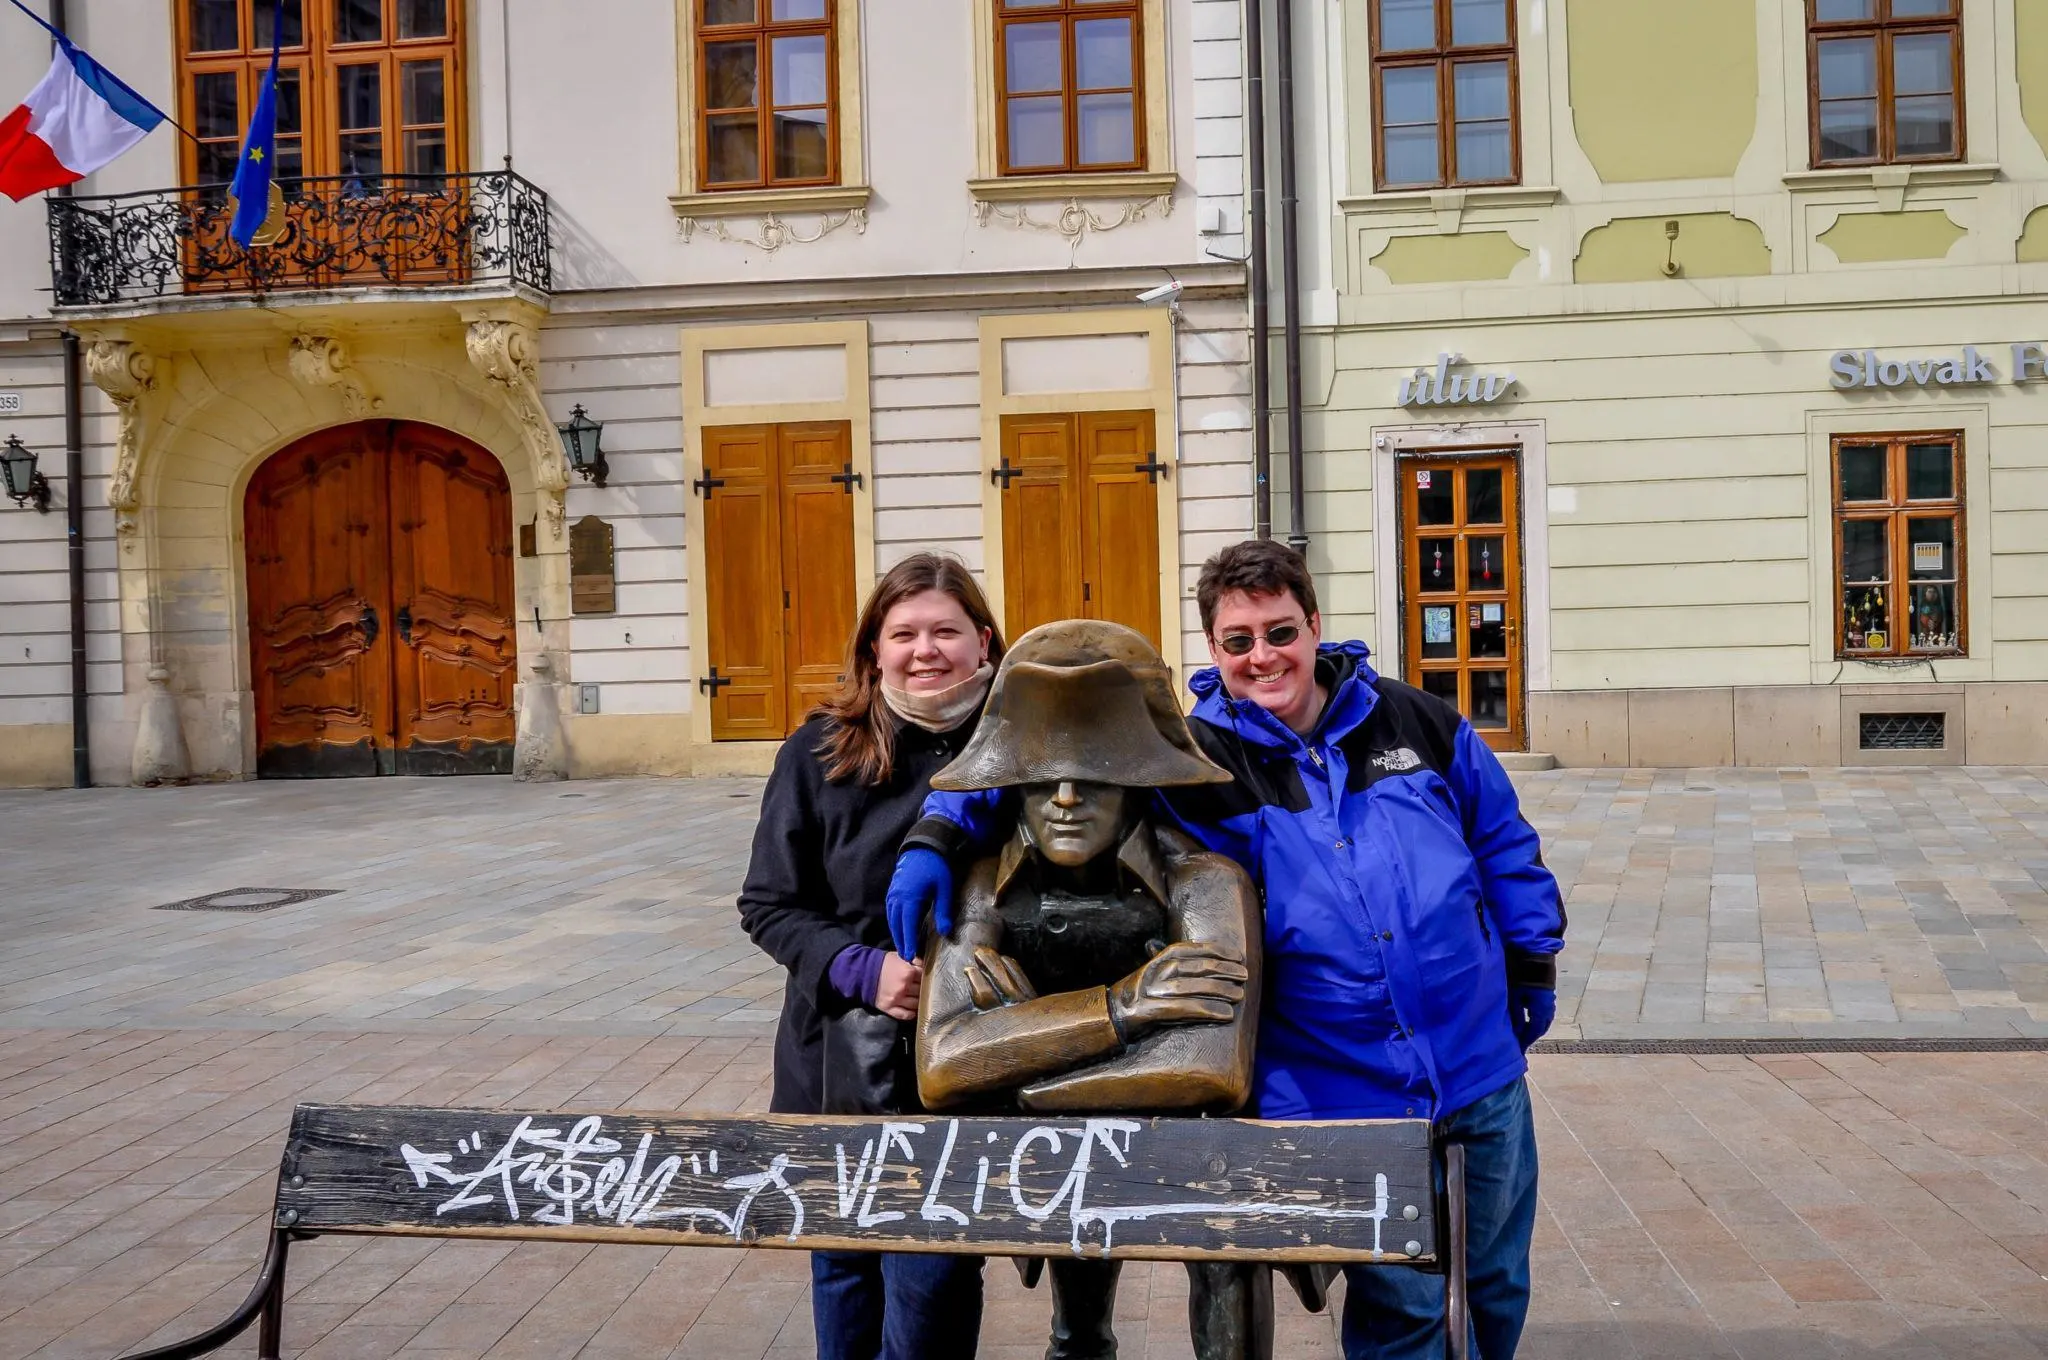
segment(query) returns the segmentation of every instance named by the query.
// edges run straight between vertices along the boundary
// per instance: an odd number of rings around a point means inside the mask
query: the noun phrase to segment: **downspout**
[[[1309,541],[1305,528],[1305,502],[1301,381],[1301,329],[1297,214],[1296,123],[1293,84],[1293,0],[1276,0],[1277,94],[1279,121],[1280,220],[1290,526],[1288,543],[1298,551],[1305,551]]]
[[[64,423],[66,450],[65,486],[73,744],[72,755],[73,788],[91,787],[86,611],[86,560],[84,536],[83,383],[80,340],[76,332],[67,328],[63,333]],[[51,0],[50,20],[59,32],[68,32],[66,0]],[[66,184],[56,191],[62,197],[71,197],[72,187]]]
[[[1248,208],[1247,253],[1249,262],[1250,344],[1255,485],[1255,535],[1262,539],[1272,537],[1270,360],[1266,212],[1266,146],[1263,41],[1263,0],[1243,0],[1247,75]]]

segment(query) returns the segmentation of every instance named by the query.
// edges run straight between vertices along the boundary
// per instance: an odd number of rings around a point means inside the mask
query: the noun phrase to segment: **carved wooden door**
[[[1003,487],[1005,625],[1012,638],[1042,623],[1068,618],[1101,619],[1126,624],[1159,646],[1161,631],[1157,481],[1167,470],[1157,459],[1152,411],[1003,417],[1002,462],[993,473]]]
[[[259,776],[291,778],[401,773],[509,773],[514,735],[513,685],[516,678],[509,486],[495,458],[443,430],[403,423],[371,422],[320,432],[280,452],[258,469],[245,495],[247,586]]]
[[[417,424],[392,425],[389,459],[396,767],[399,774],[509,773],[515,732],[514,687],[517,678],[510,491],[502,466],[490,454],[440,430]]]
[[[389,753],[392,705],[388,519],[385,510],[385,458],[360,425],[317,433],[271,457],[254,475],[245,496],[247,585],[260,777],[376,774]]]

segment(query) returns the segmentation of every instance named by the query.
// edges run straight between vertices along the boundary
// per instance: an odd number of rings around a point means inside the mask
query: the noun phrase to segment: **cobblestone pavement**
[[[779,975],[738,933],[731,910],[759,784],[737,779],[521,786],[499,781],[402,781],[0,795],[0,1360],[101,1356],[199,1329],[240,1300],[257,1260],[281,1135],[299,1099],[518,1107],[762,1109]],[[1870,1360],[2048,1354],[2048,1052],[1680,1057],[1541,1056],[1533,1077],[1545,1171],[1528,1357],[1843,1355]],[[2048,788],[2039,771],[1561,771],[1518,779],[1574,913],[1561,1026],[1593,1036],[2040,1034],[2048,1017]],[[804,1258],[768,1251],[321,1239],[294,1251],[285,1353],[315,1357],[799,1357],[811,1354]],[[1119,1304],[1126,1357],[1187,1357],[1180,1268],[1132,1266]],[[1000,1360],[1042,1354],[1047,1301],[993,1266],[982,1354]],[[267,913],[151,911],[162,903],[250,887],[340,890]],[[1279,1355],[1333,1357],[1328,1323],[1283,1300]]]
[[[782,975],[738,933],[731,905],[745,867],[760,781],[711,779],[530,786],[489,779],[240,784],[178,790],[0,793],[7,871],[0,885],[0,1025],[171,1026],[750,1036],[771,1033]],[[1910,771],[1557,771],[1518,778],[1572,916],[1560,990],[1560,1037],[2048,1034],[2048,780],[2042,771],[1947,769]],[[260,914],[158,912],[152,906],[237,887],[339,889],[339,894]]]

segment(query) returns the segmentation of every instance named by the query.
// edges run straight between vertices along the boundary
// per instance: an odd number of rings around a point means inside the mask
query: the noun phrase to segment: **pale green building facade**
[[[1306,525],[1330,634],[1367,638],[1382,669],[1455,698],[1501,749],[1547,754],[1568,765],[2048,763],[2048,379],[2048,188],[2048,6],[2014,0],[1590,0],[1364,0],[1300,8]]]

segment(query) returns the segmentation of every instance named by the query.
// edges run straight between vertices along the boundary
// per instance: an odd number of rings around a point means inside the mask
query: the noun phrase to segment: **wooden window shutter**
[[[1144,635],[1157,648],[1161,642],[1155,417],[1151,410],[1080,415],[1076,417],[1084,471],[1081,545],[1088,598],[1083,606],[1083,616],[1125,624]]]
[[[1081,615],[1083,602],[1081,503],[1073,416],[1003,417],[1001,434],[1004,465],[995,474],[1003,480],[1004,583],[1007,636],[1013,639],[1038,624]]]
[[[800,724],[815,705],[830,695],[843,674],[847,645],[856,625],[858,604],[855,590],[850,425],[842,421],[776,426],[781,470],[782,578],[785,604],[781,599],[790,729]]]
[[[701,701],[710,703],[713,739],[781,739],[788,727],[787,663],[782,632],[782,516],[776,485],[778,449],[775,426],[705,428],[703,442],[706,479],[720,484],[703,488],[707,583],[706,658],[700,674]]]

